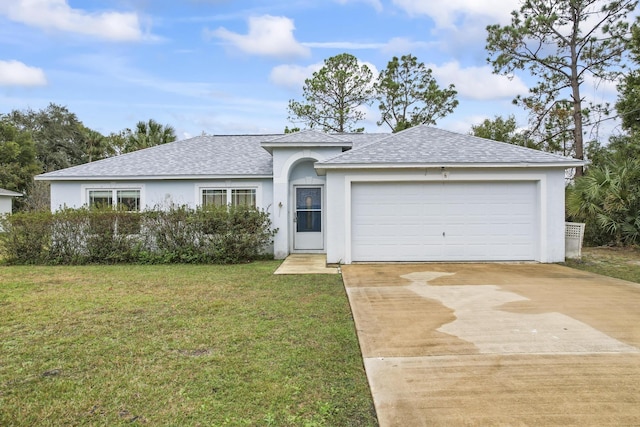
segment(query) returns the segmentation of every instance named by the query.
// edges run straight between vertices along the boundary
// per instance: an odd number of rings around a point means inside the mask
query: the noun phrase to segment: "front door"
[[[294,225],[294,250],[324,250],[323,223],[323,194],[321,186],[296,186],[294,189],[295,200]]]

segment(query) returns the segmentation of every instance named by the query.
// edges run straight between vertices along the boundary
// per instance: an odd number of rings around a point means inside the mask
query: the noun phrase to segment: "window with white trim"
[[[141,198],[139,189],[90,189],[88,192],[88,203],[89,207],[112,207],[128,211],[140,211],[141,207]]]
[[[256,207],[256,188],[201,188],[201,202],[202,206],[224,206],[228,205],[235,206],[245,206]]]

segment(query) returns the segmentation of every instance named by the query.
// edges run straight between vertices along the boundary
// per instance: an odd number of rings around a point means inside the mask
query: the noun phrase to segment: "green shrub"
[[[53,215],[48,212],[37,212],[33,213],[17,213],[12,215],[4,216],[1,221],[0,228],[4,229],[4,234],[3,238],[0,242],[2,245],[1,250],[7,262],[19,264],[39,264],[48,263],[51,238],[51,234]]]
[[[54,264],[83,264],[88,262],[88,254],[86,246],[86,241],[89,231],[89,216],[87,210],[64,209],[52,217],[51,228],[51,241],[48,256],[49,263]]]
[[[17,264],[44,263],[53,264],[83,264],[92,263],[107,264],[128,262],[133,263],[236,263],[253,260],[264,256],[267,246],[272,240],[275,231],[271,230],[271,222],[267,213],[254,208],[244,207],[217,207],[192,209],[185,206],[173,206],[168,209],[139,212],[126,212],[109,209],[65,209],[55,213],[26,213],[9,216],[0,225],[7,231],[0,243],[6,262]]]

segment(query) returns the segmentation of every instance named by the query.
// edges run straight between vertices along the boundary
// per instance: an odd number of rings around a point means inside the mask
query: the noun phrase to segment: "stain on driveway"
[[[343,266],[344,281],[354,317],[368,377],[381,426],[498,425],[640,425],[640,285],[553,265],[531,264],[364,264]]]

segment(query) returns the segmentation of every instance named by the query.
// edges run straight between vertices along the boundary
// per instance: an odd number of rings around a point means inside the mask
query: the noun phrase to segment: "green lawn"
[[[574,268],[588,271],[599,274],[635,282],[640,283],[640,249],[623,248],[594,247],[596,248],[582,248],[582,260],[567,260],[566,265]]]
[[[0,267],[0,426],[116,425],[145,424],[149,425],[212,426],[272,425],[277,426],[377,426],[348,303],[339,275],[272,276],[279,263],[271,261],[235,266],[202,266],[182,265],[160,266]]]

